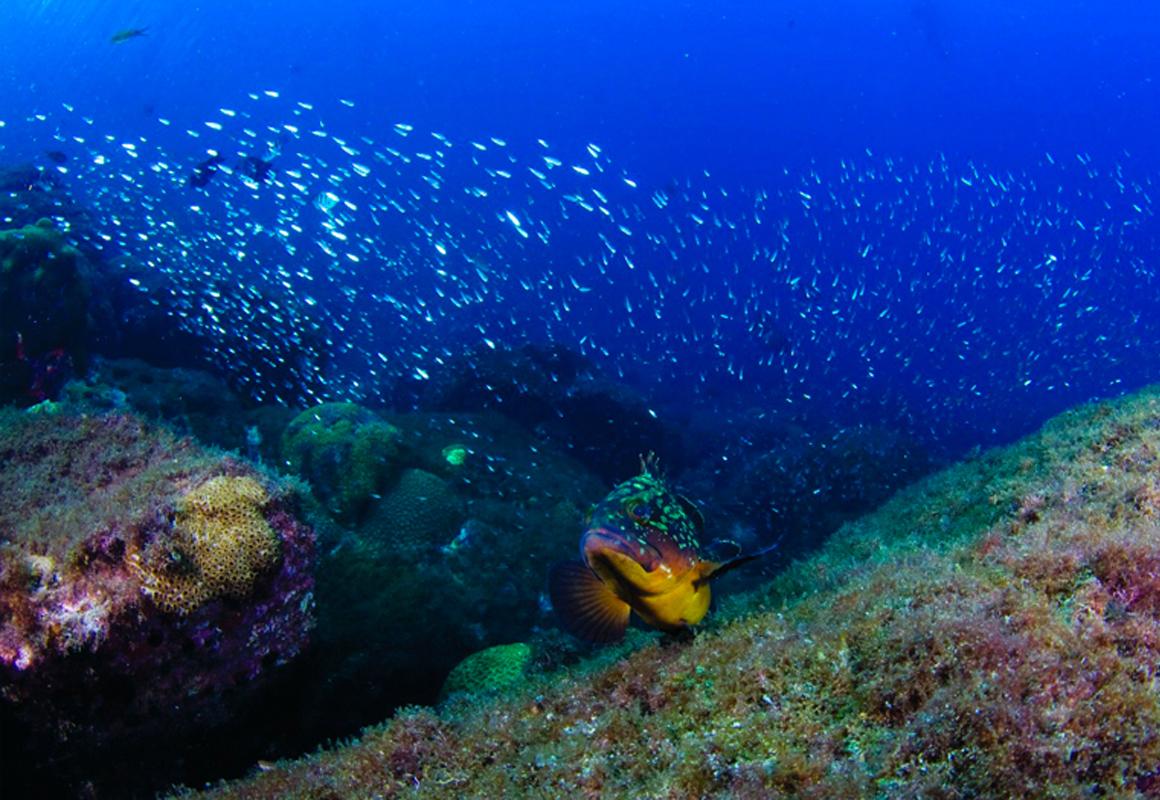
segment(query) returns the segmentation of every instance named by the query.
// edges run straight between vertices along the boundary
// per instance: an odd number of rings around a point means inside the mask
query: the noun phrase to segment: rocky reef
[[[752,549],[785,528],[806,537],[800,553],[917,474],[903,469],[911,452],[885,435],[786,438],[761,415],[752,432],[709,410],[697,414],[614,379],[567,345],[485,343],[443,353],[429,374],[408,369],[355,402],[329,402],[303,410],[286,404],[344,393],[327,372],[337,339],[323,311],[287,290],[189,281],[170,253],[153,250],[140,261],[118,249],[52,170],[23,165],[0,171],[0,404],[34,411],[0,410],[0,699],[6,738],[0,761],[4,789],[47,797],[143,797],[169,784],[242,775],[257,759],[304,752],[384,719],[402,706],[445,700],[453,721],[468,698],[492,697],[589,652],[558,632],[544,591],[547,565],[574,554],[585,510],[655,450],[667,472],[709,511],[705,542]],[[244,313],[223,324],[199,293],[232,295],[239,288]]]
[[[232,391],[224,380],[208,372],[188,367],[161,368],[137,359],[112,359],[95,356],[84,380],[74,380],[64,387],[61,398],[94,411],[130,411],[153,422],[162,422],[177,434],[190,436],[203,444],[237,452],[251,461],[275,465],[280,459],[282,433],[296,411],[279,405],[252,406]]]
[[[275,477],[236,457],[212,451],[129,413],[88,414],[46,404],[29,411],[0,411],[0,709],[5,717],[5,783],[14,790],[98,796],[112,786],[119,794],[180,778],[190,745],[259,703],[306,645],[313,623],[314,533],[300,521],[297,485]]]
[[[83,372],[86,358],[85,345],[88,294],[85,276],[85,260],[79,251],[65,242],[62,234],[49,219],[44,219],[22,228],[0,232],[0,400],[14,400],[29,405],[57,395],[61,387],[74,370]]]
[[[320,370],[329,358],[324,325],[303,301],[282,290],[248,288],[247,314],[228,330],[214,324],[189,296],[191,289],[171,270],[157,268],[169,258],[159,250],[143,256],[144,262],[119,249],[101,229],[110,222],[74,198],[73,191],[55,171],[28,164],[0,165],[0,404],[28,405],[47,399],[55,400],[68,379],[86,375],[92,353],[111,359],[142,359],[154,367],[208,369],[245,398],[319,396],[326,389]],[[233,285],[219,285],[210,291],[231,291]]]
[[[384,416],[351,404],[326,404],[304,412],[286,431],[286,466],[300,465],[331,518],[317,572],[318,626],[313,664],[317,677],[299,699],[304,720],[314,728],[304,741],[344,735],[380,720],[402,704],[435,701],[446,676],[458,662],[476,651],[532,637],[537,629],[555,625],[543,601],[546,565],[575,552],[585,506],[607,489],[581,465],[498,414],[391,414]]]
[[[634,472],[639,454],[654,451],[670,470],[679,472],[686,467],[685,442],[680,430],[660,421],[644,395],[603,376],[590,360],[566,346],[526,344],[515,348],[479,345],[466,350],[433,372],[429,380],[417,383],[405,380],[392,387],[387,396],[396,407],[408,398],[420,411],[470,413],[493,411],[543,438],[548,439],[611,485]]]
[[[744,539],[745,531],[761,531],[765,538],[760,542],[739,541],[741,549],[752,549],[766,541],[778,541],[781,557],[800,558],[813,552],[843,524],[855,520],[882,504],[900,489],[933,470],[933,460],[913,439],[883,426],[872,425],[806,428],[755,410],[730,419],[726,428],[732,433],[723,442],[718,434],[716,458],[706,459],[684,478],[694,495],[706,499],[709,516],[738,520],[736,539]]]
[[[204,798],[525,797],[561,796],[678,798],[699,797],[1148,797],[1160,794],[1160,696],[1155,689],[1160,643],[1160,392],[1152,390],[1117,402],[1082,407],[1053,420],[1040,433],[928,477],[897,495],[877,512],[843,527],[816,556],[799,562],[754,594],[726,605],[690,642],[635,632],[627,644],[572,667],[528,678],[493,700],[451,701],[442,711],[410,708],[352,742],[294,761],[275,763],[256,776],[195,795]],[[471,675],[507,674],[484,664]]]
[[[359,521],[374,496],[399,468],[399,433],[381,418],[356,404],[348,403],[326,403],[304,411],[292,420],[282,435],[282,449],[285,465],[309,483],[317,499],[338,522],[349,524]]]

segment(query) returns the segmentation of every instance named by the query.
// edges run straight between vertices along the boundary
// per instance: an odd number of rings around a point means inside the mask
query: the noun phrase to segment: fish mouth
[[[584,560],[591,566],[601,560],[607,560],[614,554],[624,557],[636,563],[647,572],[655,570],[662,560],[662,555],[652,544],[636,536],[628,536],[622,532],[611,528],[599,527],[586,530],[581,540],[581,553]]]

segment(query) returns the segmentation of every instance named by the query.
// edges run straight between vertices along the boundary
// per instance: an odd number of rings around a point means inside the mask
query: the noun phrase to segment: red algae
[[[62,406],[46,412],[0,411],[0,711],[10,736],[5,745],[5,782],[17,794],[36,790],[46,795],[103,797],[145,792],[182,774],[172,767],[191,741],[221,731],[224,721],[272,691],[280,671],[306,647],[313,623],[314,533],[298,518],[296,486],[233,456],[204,448],[131,414],[87,414]]]
[[[924,479],[869,516],[844,527],[818,556],[794,565],[759,591],[727,605],[692,642],[670,642],[645,634],[578,667],[533,679],[515,692],[473,705],[452,702],[442,712],[411,708],[349,743],[196,795],[208,798],[294,798],[591,797],[612,798],[1055,797],[1160,795],[1160,487],[1160,403],[1155,389],[1114,403],[1082,407],[1056,418],[1035,436]]]

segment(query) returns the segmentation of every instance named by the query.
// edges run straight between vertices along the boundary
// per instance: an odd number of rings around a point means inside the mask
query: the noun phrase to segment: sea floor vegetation
[[[762,589],[726,603],[690,640],[635,631],[624,645],[600,651],[584,662],[535,675],[495,697],[454,696],[439,709],[413,707],[352,739],[298,760],[263,765],[252,777],[196,794],[186,789],[175,796],[238,800],[262,798],[483,798],[910,797],[914,798],[1160,796],[1160,422],[1160,390],[1152,389],[1119,401],[1079,407],[1049,422],[1040,432],[1008,447],[989,451],[905,489],[876,512],[842,528],[816,556],[794,564]]]

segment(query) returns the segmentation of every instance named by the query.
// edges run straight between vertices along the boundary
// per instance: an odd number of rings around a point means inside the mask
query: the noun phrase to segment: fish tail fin
[[[581,560],[556,562],[551,568],[549,574],[549,592],[552,604],[565,630],[580,639],[600,643],[614,642],[623,638],[630,616],[630,606],[618,598],[606,584]]]
[[[777,548],[778,542],[767,547],[749,554],[740,556],[725,562],[712,564],[697,581],[698,584],[704,584],[766,555]]]

